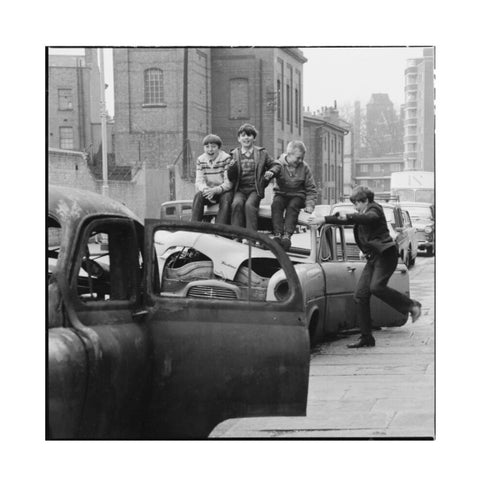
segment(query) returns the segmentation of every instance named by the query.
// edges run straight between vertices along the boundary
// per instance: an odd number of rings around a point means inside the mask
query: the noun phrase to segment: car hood
[[[422,230],[427,226],[431,226],[433,225],[433,221],[429,219],[415,219],[417,220],[412,220],[412,224],[415,229]]]
[[[190,247],[200,252],[212,260],[213,264],[213,271],[218,277],[229,280],[233,280],[239,268],[249,257],[249,248],[248,244],[243,243],[220,236],[215,235],[181,231],[173,233],[166,231],[158,231],[155,236],[155,243],[157,254],[161,261],[165,261],[172,253],[177,251],[183,247]],[[251,246],[251,258],[264,258],[276,260],[275,255],[269,250],[265,250],[258,247]]]

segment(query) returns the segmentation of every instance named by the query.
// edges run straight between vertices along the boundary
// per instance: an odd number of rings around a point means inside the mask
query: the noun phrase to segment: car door
[[[304,305],[298,278],[286,254],[267,238],[241,229],[236,232],[232,227],[203,223],[166,222],[146,220],[146,281],[149,337],[153,350],[153,371],[152,394],[147,414],[149,435],[182,438],[206,437],[220,421],[236,417],[305,415],[309,370],[309,339],[304,314]],[[239,237],[256,239],[274,253],[289,282],[289,295],[280,301],[257,300],[252,296],[257,294],[249,291],[247,297],[238,297],[233,283],[207,275],[199,287],[198,278],[202,278],[201,272],[210,271],[208,261],[201,261],[189,275],[189,283],[178,276],[174,281],[165,273],[167,265],[158,263],[155,243],[162,243],[177,231],[206,234],[230,238]],[[183,296],[183,292],[174,290],[194,283],[197,291]],[[221,257],[224,267],[233,266],[232,259],[226,253]],[[163,254],[171,254],[175,249],[174,245]],[[253,278],[247,274],[249,285]],[[247,273],[252,263],[249,258]]]
[[[51,438],[121,439],[142,437],[144,414],[149,388],[150,372],[149,355],[150,351],[147,328],[140,320],[142,315],[140,304],[140,255],[137,235],[140,229],[131,219],[101,216],[92,220],[88,220],[76,230],[77,237],[71,247],[71,252],[64,257],[69,261],[58,276],[63,300],[68,317],[65,328],[54,328],[49,333],[49,430]],[[71,400],[69,407],[75,410],[75,420],[65,427],[64,404],[67,398]]]
[[[388,305],[373,295],[370,302],[372,321],[372,325],[378,327],[399,326],[404,324],[407,320],[406,316],[398,312]],[[404,263],[399,262],[396,269],[390,279],[388,285],[409,296],[409,277],[407,269]],[[347,250],[347,256],[348,266],[353,277],[355,289],[366,264],[366,259],[360,259],[358,255],[352,250]],[[357,311],[354,304],[353,309],[354,315]],[[350,239],[347,234],[346,240],[347,244]],[[354,323],[353,326],[356,326],[355,316],[353,319]]]
[[[355,275],[358,267],[347,259],[347,254],[344,227],[327,224],[320,229],[319,249],[318,247],[317,261],[321,266],[325,277],[326,299],[325,333],[334,333],[354,326],[354,313],[353,294],[355,287]]]

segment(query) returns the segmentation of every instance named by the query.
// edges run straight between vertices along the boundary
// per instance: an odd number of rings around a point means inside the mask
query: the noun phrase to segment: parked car
[[[204,438],[220,422],[235,417],[305,415],[309,373],[309,341],[302,288],[292,263],[282,249],[266,237],[245,230],[212,224],[175,221],[146,220],[144,227],[139,219],[121,203],[89,192],[68,188],[50,187],[48,201],[48,330],[47,437],[51,439],[113,439]],[[187,262],[200,261],[201,242],[210,239],[224,244],[238,238],[250,240],[250,250],[261,244],[271,256],[266,266],[266,290],[260,296],[254,293],[253,269],[261,272],[262,261],[255,260],[253,251],[241,255],[242,276],[236,276],[237,298],[232,298],[224,281],[237,260],[225,253],[215,265],[211,279],[186,290],[183,281],[193,276],[180,273],[188,270]],[[277,280],[284,278],[289,283],[276,291],[282,298],[266,296],[274,293]],[[169,240],[192,249],[174,252]],[[161,247],[169,249],[162,252],[163,260],[155,255]]]
[[[415,229],[418,242],[418,250],[425,250],[427,255],[432,256],[435,252],[435,214],[434,205],[429,203],[401,202],[401,207],[409,212],[413,226]]]
[[[399,260],[405,264],[408,268],[412,267],[415,263],[418,251],[418,245],[417,238],[408,213],[402,210],[398,204],[381,202],[379,201],[383,208],[392,239],[396,242],[399,255]],[[331,206],[331,215],[338,212],[346,214],[355,212],[354,205],[349,202],[342,202]],[[359,250],[356,246],[353,236],[353,230],[352,234],[348,236],[350,253],[359,255]]]
[[[198,236],[185,232],[178,232],[168,237],[162,234],[156,246],[162,294],[171,299],[177,298],[232,299],[246,298],[250,301],[259,303],[283,301],[289,293],[290,279],[279,266],[276,255],[269,248],[213,234],[202,234]],[[301,217],[287,255],[293,264],[301,286],[304,305],[303,319],[308,325],[311,346],[319,342],[325,334],[333,334],[356,327],[353,293],[365,263],[349,256],[344,227],[328,224],[319,228],[307,226]],[[399,313],[375,297],[372,297],[372,317],[375,326],[400,326],[406,322],[407,316]],[[409,295],[409,280],[407,268],[401,263],[392,277],[390,285]],[[266,236],[272,237],[271,206],[261,206],[259,212],[258,229]]]

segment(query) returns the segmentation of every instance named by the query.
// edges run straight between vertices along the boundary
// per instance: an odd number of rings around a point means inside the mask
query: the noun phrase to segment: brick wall
[[[148,218],[158,218],[160,214],[160,204],[169,200],[169,173],[167,168],[150,168],[143,166],[135,175],[132,181],[108,181],[108,192],[110,197],[123,203],[137,214],[141,219]],[[49,184],[78,188],[102,194],[102,181],[95,179],[90,171],[84,153],[64,150],[50,149],[48,157],[48,180]],[[176,199],[192,199],[194,194],[194,187],[193,183],[182,179],[180,167],[176,166]]]

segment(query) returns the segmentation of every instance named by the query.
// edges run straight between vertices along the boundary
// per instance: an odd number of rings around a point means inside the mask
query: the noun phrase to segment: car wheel
[[[426,255],[430,257],[431,256],[433,255],[433,251],[432,247],[428,247],[426,250]]]
[[[406,264],[407,268],[410,268],[414,263],[412,261],[412,256],[411,249],[410,247],[407,253],[407,256],[405,264]]]

